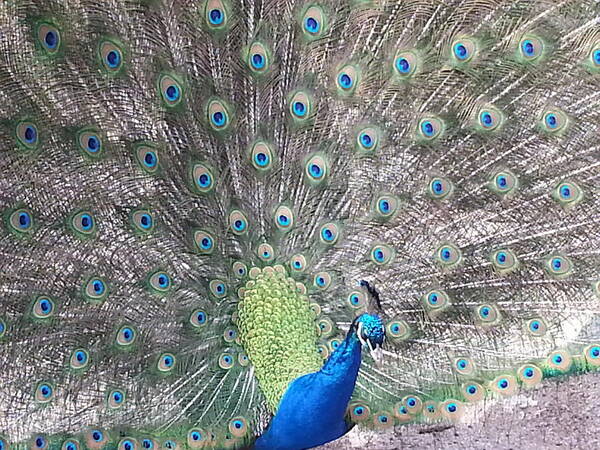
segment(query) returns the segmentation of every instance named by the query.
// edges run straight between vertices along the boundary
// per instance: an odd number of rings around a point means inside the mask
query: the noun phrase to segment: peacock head
[[[382,320],[379,316],[374,314],[364,313],[354,319],[351,327],[351,331],[355,332],[362,345],[367,347],[372,354],[378,346],[381,347],[385,338],[385,328]]]

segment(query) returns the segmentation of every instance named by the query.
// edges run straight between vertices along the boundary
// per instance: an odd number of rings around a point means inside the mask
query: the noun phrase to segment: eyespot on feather
[[[248,220],[246,216],[242,211],[235,209],[230,212],[228,220],[229,227],[233,233],[237,236],[242,236],[248,234],[249,225]]]
[[[104,38],[100,41],[98,47],[98,55],[102,68],[109,74],[114,75],[120,72],[124,66],[124,53],[121,45],[116,40]]]
[[[214,236],[206,230],[196,229],[193,234],[193,240],[196,251],[201,254],[205,255],[209,255],[213,253],[215,249],[216,243]]]
[[[226,3],[220,0],[208,0],[205,6],[205,10],[204,14],[205,18],[205,22],[209,30],[216,31],[220,31],[225,29],[228,27],[229,19],[229,9]]]
[[[81,129],[76,132],[76,137],[77,145],[81,153],[86,157],[92,159],[98,159],[102,157],[105,150],[103,144],[103,140],[98,129],[91,127]]]
[[[55,393],[53,384],[47,381],[42,381],[37,384],[35,390],[35,399],[37,403],[44,404],[49,402],[53,400]]]
[[[184,92],[182,82],[174,75],[166,74],[162,73],[158,79],[158,90],[166,108],[173,108],[179,105],[182,101],[184,97]]]
[[[330,287],[332,280],[332,279],[329,273],[325,272],[319,272],[314,275],[313,280],[313,286],[320,290],[326,290]]]
[[[270,244],[266,243],[265,243],[258,245],[257,252],[257,256],[264,262],[269,262],[273,261],[275,257],[273,248]]]
[[[299,123],[303,123],[307,121],[313,114],[313,107],[312,100],[308,93],[301,91],[296,91],[292,96],[289,102],[289,110],[292,118],[295,122]]]
[[[253,145],[250,151],[249,157],[252,165],[258,172],[262,174],[266,173],[273,168],[274,160],[274,155],[271,145],[263,141],[256,141]]]
[[[155,175],[160,169],[159,149],[153,144],[146,142],[141,142],[134,145],[134,153],[137,163],[144,172],[150,175]]]
[[[491,191],[501,196],[506,196],[515,193],[519,187],[519,183],[517,178],[510,170],[504,169],[505,170],[500,170],[493,173],[488,183],[488,186]]]
[[[62,41],[61,32],[55,23],[47,21],[40,21],[35,25],[37,39],[40,46],[46,55],[51,56],[57,55],[62,46]]]
[[[517,384],[515,378],[511,375],[498,375],[490,384],[490,386],[493,391],[503,396],[511,396],[517,392]]]
[[[448,179],[440,176],[436,176],[431,179],[428,185],[428,192],[429,196],[436,200],[443,200],[449,197],[453,193],[454,189],[452,182]]]
[[[325,33],[327,26],[327,18],[322,8],[317,5],[311,5],[303,11],[301,18],[301,27],[304,35],[307,40],[314,40],[322,37]]]
[[[15,133],[18,146],[23,150],[30,151],[38,149],[40,144],[38,127],[34,122],[27,120],[23,120],[18,122],[15,128]]]

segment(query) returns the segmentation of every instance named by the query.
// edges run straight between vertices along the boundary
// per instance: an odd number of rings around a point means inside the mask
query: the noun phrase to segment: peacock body
[[[536,387],[543,378],[589,372],[600,366],[600,197],[600,5],[597,1],[403,0],[344,1],[10,0],[0,3],[0,205],[4,221],[0,236],[0,448],[65,449],[239,448],[256,443],[257,448],[306,448],[338,438],[356,424],[381,430],[404,423],[460,420],[472,403],[497,400]]]

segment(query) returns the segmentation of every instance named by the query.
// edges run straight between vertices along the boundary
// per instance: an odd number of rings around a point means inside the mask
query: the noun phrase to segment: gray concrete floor
[[[463,420],[456,424],[442,423],[431,425],[406,425],[381,433],[356,428],[343,438],[319,448],[320,450],[347,449],[367,449],[371,450],[398,449],[512,449],[524,450],[533,449],[600,449],[600,372],[558,380],[546,380],[537,389],[521,393],[505,401],[483,404],[469,409]]]

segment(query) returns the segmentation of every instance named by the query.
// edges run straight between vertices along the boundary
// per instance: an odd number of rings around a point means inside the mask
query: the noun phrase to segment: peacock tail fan
[[[471,402],[497,400],[534,387],[547,377],[593,371],[600,365],[600,5],[597,1],[399,0],[123,0],[5,0],[0,9],[0,447],[123,449],[245,447],[265,430],[291,380],[315,371],[341,345],[356,316],[375,309],[385,322],[386,339],[377,362],[365,352],[346,419],[378,430],[403,423],[459,420]]]

